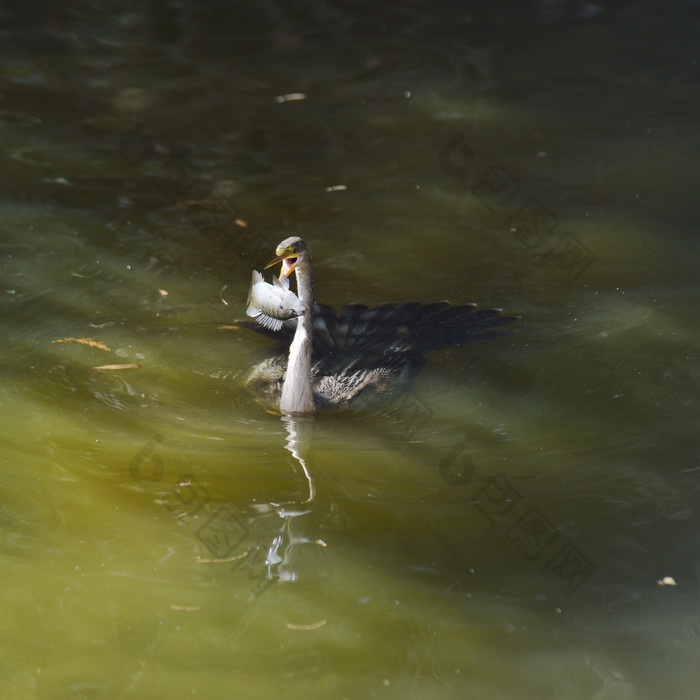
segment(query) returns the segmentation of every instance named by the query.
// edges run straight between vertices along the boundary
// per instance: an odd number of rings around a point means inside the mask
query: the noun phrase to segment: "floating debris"
[[[278,103],[280,103],[305,100],[307,96],[303,93],[288,93],[290,94],[281,95],[276,97],[275,100]]]
[[[96,370],[117,370],[136,369],[141,368],[140,364],[130,363],[132,364],[112,364],[97,366],[92,367],[91,369]]]
[[[293,630],[299,630],[308,631],[317,629],[327,624],[327,619],[322,619],[315,623],[307,625],[298,625],[290,623],[286,623],[286,628]]]
[[[90,347],[94,347],[106,351],[111,351],[109,347],[105,344],[99,341],[97,341],[91,338],[79,338],[69,337],[67,338],[58,339],[51,341],[54,343],[59,343],[74,342],[86,345]]]

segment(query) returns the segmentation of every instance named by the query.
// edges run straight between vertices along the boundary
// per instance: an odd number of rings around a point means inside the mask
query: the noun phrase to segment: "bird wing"
[[[510,332],[509,325],[518,320],[517,316],[503,316],[501,309],[478,309],[475,304],[451,305],[445,301],[428,304],[413,302],[400,304],[389,303],[370,308],[359,303],[343,306],[338,316],[330,306],[317,303],[314,308],[314,356],[323,356],[342,352],[362,354],[410,353],[421,354],[428,351],[504,335]],[[241,323],[286,345],[290,344],[296,328],[296,318],[284,322],[278,333],[245,321]]]
[[[430,304],[411,302],[402,304],[390,303],[371,308],[356,304],[343,307],[337,320],[331,308],[318,305],[322,312],[315,317],[314,343],[319,336],[320,345],[332,350],[365,351],[375,346],[383,351],[421,354],[427,351],[506,334],[509,330],[504,328],[518,319],[516,317],[504,316],[500,309],[479,309],[473,304],[454,306],[444,301]]]

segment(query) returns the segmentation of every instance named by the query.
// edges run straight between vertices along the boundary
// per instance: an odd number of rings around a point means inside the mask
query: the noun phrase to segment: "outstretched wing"
[[[421,355],[428,351],[504,335],[511,331],[508,326],[518,319],[513,316],[503,316],[501,309],[479,309],[473,304],[453,306],[444,301],[428,304],[413,302],[400,304],[390,303],[370,308],[360,304],[345,305],[337,317],[332,307],[316,303],[314,310],[314,354],[316,361],[330,355],[343,356],[345,361],[352,361],[353,357],[385,358],[389,355]],[[255,324],[242,323],[287,345],[291,342],[296,326],[296,318],[285,322],[277,334]]]
[[[478,310],[475,304],[452,306],[447,302],[424,304],[411,302],[402,304],[390,303],[371,308],[356,304],[344,306],[338,319],[329,307],[318,305],[320,313],[315,317],[314,340],[319,339],[319,349],[365,352],[371,350],[394,353],[411,353],[422,354],[427,351],[507,334],[506,326],[516,321],[516,317],[504,316],[499,309]]]

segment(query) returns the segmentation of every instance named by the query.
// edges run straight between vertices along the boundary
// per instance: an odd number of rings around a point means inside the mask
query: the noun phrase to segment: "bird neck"
[[[313,326],[314,292],[310,263],[306,257],[295,269],[297,285],[297,294],[306,311],[298,318],[296,331],[290,347],[288,364],[280,401],[280,410],[283,415],[300,415],[314,413],[313,393],[311,383],[311,362],[313,347]]]
[[[314,297],[314,290],[313,279],[310,260],[307,253],[305,257],[299,261],[299,263],[295,270],[295,274],[297,286],[297,295],[304,306],[306,310],[304,317],[308,317],[312,320],[313,315]]]

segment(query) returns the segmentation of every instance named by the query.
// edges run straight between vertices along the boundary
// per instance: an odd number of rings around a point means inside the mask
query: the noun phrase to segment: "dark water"
[[[0,11],[0,101],[3,436],[0,455],[1,673],[7,698],[695,698],[699,649],[697,230],[698,212],[698,15],[696,3],[468,3],[460,5],[346,3],[6,4]],[[517,332],[506,338],[436,352],[404,398],[368,416],[320,416],[293,426],[259,409],[242,388],[246,371],[273,351],[266,340],[239,327],[252,268],[269,261],[278,241],[294,232],[312,248],[317,296],[326,303],[448,300],[498,306],[522,316]],[[287,448],[290,433],[298,434],[295,457]]]

